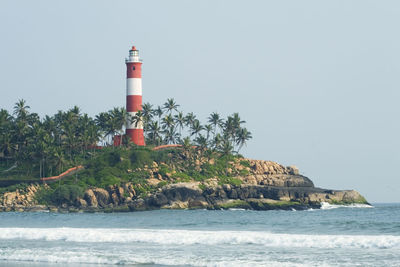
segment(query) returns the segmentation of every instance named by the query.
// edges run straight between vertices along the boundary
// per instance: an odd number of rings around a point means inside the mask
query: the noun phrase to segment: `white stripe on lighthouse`
[[[128,118],[126,128],[129,129],[143,129],[143,122],[140,122],[136,125],[135,126],[136,122],[131,122],[131,118],[133,118],[136,114],[138,112],[128,112],[129,116],[129,120]]]
[[[126,86],[127,90],[127,95],[142,95],[142,79],[140,78],[127,78],[127,82]]]

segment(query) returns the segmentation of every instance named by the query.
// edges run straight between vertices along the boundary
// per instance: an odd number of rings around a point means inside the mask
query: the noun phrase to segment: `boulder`
[[[78,197],[77,202],[78,207],[85,208],[88,206],[87,201],[81,198],[79,198]]]
[[[136,193],[133,187],[132,183],[127,183],[123,185],[124,192],[126,192],[129,197],[132,198],[137,195],[136,194]]]
[[[17,191],[13,192],[8,192],[4,193],[3,198],[3,205],[6,206],[10,206],[16,203],[18,199],[19,195],[18,189]]]
[[[92,190],[97,200],[99,206],[104,207],[106,207],[109,203],[110,205],[110,196],[107,190],[100,188],[96,188]]]
[[[193,182],[189,183],[183,183],[171,184],[167,185],[162,188],[162,192],[168,200],[173,201],[186,201],[201,196],[202,192],[202,191],[199,187],[200,182]]]
[[[208,203],[205,199],[204,197],[198,197],[198,198],[191,200],[188,201],[188,208],[194,209],[201,208],[206,208],[208,207]]]
[[[128,206],[131,211],[141,211],[148,210],[149,208],[146,204],[144,200],[140,198],[141,199],[137,199],[131,202]]]
[[[87,202],[88,205],[92,207],[96,207],[98,206],[98,202],[96,197],[92,189],[89,189],[85,191],[84,198]]]
[[[163,193],[159,192],[157,193],[152,195],[147,199],[146,204],[150,206],[160,207],[169,203],[169,200]]]

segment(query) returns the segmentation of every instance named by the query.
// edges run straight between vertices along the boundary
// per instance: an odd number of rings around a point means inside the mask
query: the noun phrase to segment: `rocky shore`
[[[165,181],[167,184],[148,194],[137,194],[132,183],[110,186],[105,189],[95,187],[87,189],[82,197],[76,199],[73,205],[63,204],[59,206],[53,206],[39,205],[35,196],[39,190],[46,190],[47,185],[32,184],[25,188],[0,195],[0,211],[23,211],[94,212],[100,211],[105,212],[140,211],[159,209],[220,209],[239,208],[259,210],[281,209],[292,210],[290,209],[302,210],[310,208],[320,208],[322,202],[334,204],[346,204],[359,203],[368,204],[364,197],[354,190],[333,190],[316,188],[310,179],[300,174],[296,166],[286,167],[272,161],[248,160],[249,166],[238,165],[234,167],[240,170],[245,174],[234,177],[241,183],[233,184],[222,184],[218,178],[212,178],[202,182],[195,181],[185,182],[167,181],[161,177],[149,177],[148,182],[155,185]]]

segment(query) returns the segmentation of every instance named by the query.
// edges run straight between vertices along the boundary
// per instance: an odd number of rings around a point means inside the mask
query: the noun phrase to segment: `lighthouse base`
[[[143,131],[143,129],[126,129],[126,135],[129,137],[132,142],[139,146],[144,146],[145,144],[144,136]]]

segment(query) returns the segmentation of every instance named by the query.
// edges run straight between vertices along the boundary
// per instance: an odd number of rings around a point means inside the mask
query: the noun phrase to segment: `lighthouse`
[[[127,78],[126,87],[127,91],[126,102],[126,109],[129,115],[128,120],[126,124],[126,134],[132,142],[140,146],[144,146],[145,144],[143,132],[143,126],[142,122],[136,123],[137,122],[132,122],[130,118],[133,118],[138,111],[142,109],[142,77],[141,72],[142,62],[139,56],[139,51],[133,45],[129,52],[129,57],[125,59],[127,70]]]

